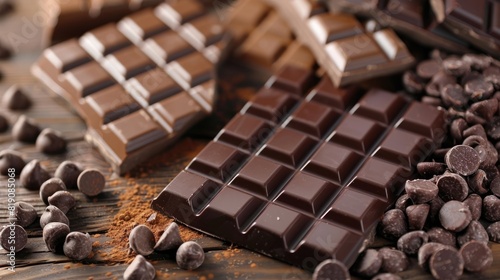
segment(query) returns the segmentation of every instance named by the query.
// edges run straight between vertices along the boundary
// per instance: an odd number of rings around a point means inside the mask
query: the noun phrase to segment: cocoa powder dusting
[[[108,252],[99,252],[100,257],[107,261],[114,262],[121,262],[130,263],[136,255],[133,253],[129,253],[129,248],[128,239],[130,232],[136,225],[143,224],[147,225],[152,230],[157,240],[166,228],[173,220],[155,212],[150,207],[150,201],[158,194],[158,189],[152,186],[146,185],[141,185],[137,184],[127,188],[125,192],[119,195],[119,201],[117,205],[120,209],[114,217],[106,236],[112,240],[105,242],[113,248]],[[200,238],[200,234],[180,225],[180,232],[183,240],[187,241]]]

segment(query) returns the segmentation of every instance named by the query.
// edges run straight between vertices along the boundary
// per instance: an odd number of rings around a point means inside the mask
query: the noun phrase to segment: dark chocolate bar
[[[311,49],[317,61],[328,73],[335,85],[339,86],[375,77],[392,74],[403,70],[409,67],[414,63],[414,59],[406,47],[393,30],[385,29],[370,33],[366,31],[363,26],[353,15],[327,12],[323,9],[318,9],[316,1],[302,0],[287,1],[273,0],[268,0],[287,21],[299,39]]]
[[[384,212],[402,190],[406,179],[411,178],[416,164],[426,158],[443,140],[445,129],[444,113],[432,106],[409,100],[400,95],[377,89],[364,92],[354,87],[336,89],[328,76],[317,77],[314,71],[286,65],[262,88],[226,126],[151,203],[154,209],[198,230],[309,270],[325,259],[335,258],[350,266]]]
[[[353,13],[374,18],[383,26],[388,26],[393,28],[397,31],[407,35],[407,37],[412,39],[423,45],[442,49],[457,53],[463,53],[468,51],[468,43],[458,38],[451,33],[441,24],[437,20],[431,8],[429,0],[322,0],[330,9]]]
[[[229,10],[228,20],[226,24],[228,31],[232,33],[235,41],[235,45],[240,46],[234,51],[234,55],[238,62],[242,62],[246,66],[250,66],[268,74],[267,78],[272,75],[273,71],[277,71],[286,63],[310,70],[316,64],[315,59],[311,52],[301,43],[297,41],[291,29],[281,17],[275,12],[273,8],[266,4],[264,0],[242,0],[235,3],[233,8]],[[292,55],[295,59],[289,59]]]
[[[44,31],[44,45],[46,46],[72,38],[80,36],[90,30],[105,24],[118,21],[122,18],[142,8],[154,7],[165,0],[40,0],[41,4],[48,13],[48,23]]]
[[[430,0],[434,11],[439,21],[442,21],[445,26],[453,33],[482,50],[497,58],[500,58],[500,2],[496,0],[480,0],[476,1],[464,0]]]
[[[224,29],[217,16],[207,11],[203,5],[196,0],[168,1],[155,8],[147,8],[122,19],[117,23],[108,24],[88,32],[79,39],[73,39],[54,46],[46,50],[32,69],[34,74],[51,89],[66,99],[87,123],[88,127],[87,139],[96,146],[119,174],[126,172],[162,150],[203,117],[211,113],[215,100],[215,68],[225,48]]]

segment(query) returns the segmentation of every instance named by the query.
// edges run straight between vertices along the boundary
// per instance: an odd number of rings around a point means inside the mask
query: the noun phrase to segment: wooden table
[[[56,156],[48,156],[38,153],[33,145],[22,144],[12,140],[10,133],[0,134],[0,150],[9,148],[19,151],[23,154],[26,160],[39,159],[47,170],[53,173],[60,162],[69,159],[80,163],[85,167],[98,168],[107,175],[108,183],[105,192],[94,199],[90,199],[74,190],[72,192],[78,200],[78,206],[68,214],[71,222],[71,229],[75,231],[90,232],[101,245],[93,250],[106,251],[112,249],[104,242],[109,239],[105,235],[115,215],[120,210],[118,196],[135,184],[146,184],[155,189],[158,194],[164,187],[190,160],[209,140],[212,136],[201,137],[198,129],[194,128],[191,132],[163,154],[147,163],[147,177],[142,171],[134,172],[126,177],[119,177],[111,173],[109,166],[95,149],[84,141],[85,124],[70,108],[63,100],[54,96],[30,75],[29,68],[41,53],[41,38],[42,30],[38,23],[45,13],[31,0],[17,0],[16,12],[6,18],[0,19],[0,41],[7,45],[18,44],[18,53],[11,59],[0,63],[0,68],[6,76],[0,83],[0,97],[11,84],[17,84],[27,89],[34,102],[34,107],[23,113],[35,119],[43,127],[50,127],[61,131],[69,141],[67,154]],[[152,255],[159,279],[311,279],[311,273],[244,249],[236,249],[230,244],[207,236],[203,236],[197,240],[206,250],[206,262],[196,271],[185,271],[178,268],[172,255]],[[6,250],[0,250],[0,279],[120,279],[128,264],[105,259],[98,254],[82,263],[74,262],[62,255],[54,254],[48,251],[42,239],[40,226],[36,223],[27,228],[30,237],[27,247],[16,255],[16,273],[8,272]],[[250,85],[258,87],[261,79],[244,81],[240,78],[234,78],[239,82],[222,86],[222,96],[238,93],[243,100],[254,91],[250,88],[241,89]],[[495,258],[493,267],[483,274],[478,275],[466,274],[462,279],[500,279],[500,244],[491,244]],[[16,188],[16,200],[32,203],[40,214],[45,207],[37,192],[29,191],[23,188]],[[399,274],[405,279],[433,279],[430,275],[416,265],[416,260],[412,259],[411,269]],[[7,219],[6,198],[6,177],[0,177],[0,224],[5,224]],[[218,118],[205,124],[215,133],[224,122]],[[1,112],[13,123],[21,113],[14,113],[2,108]],[[376,239],[375,247],[385,245],[387,241]],[[241,101],[236,103],[234,112],[244,103]],[[237,77],[232,68],[226,73]]]

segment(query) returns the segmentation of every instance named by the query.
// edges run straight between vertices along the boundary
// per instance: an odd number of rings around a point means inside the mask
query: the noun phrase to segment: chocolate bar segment
[[[383,29],[372,33],[365,31],[362,25],[353,15],[329,12],[312,12],[304,13],[303,7],[310,7],[311,11],[315,10],[309,0],[294,0],[290,3],[286,1],[268,0],[290,25],[300,41],[304,42],[312,51],[319,64],[325,69],[335,85],[340,86],[370,78],[391,74],[404,70],[413,64],[414,60],[404,44],[391,29]],[[304,20],[296,20],[301,17]],[[309,16],[304,19],[304,15]]]
[[[500,2],[493,0],[485,0],[475,1],[457,0],[453,1],[445,0],[431,0],[432,7],[437,16],[438,20],[444,24],[451,32],[464,40],[468,41],[476,47],[484,51],[497,58],[500,58]]]
[[[47,13],[48,17],[48,22],[46,28],[44,28],[44,45],[51,45],[71,38],[80,36],[90,30],[109,23],[118,21],[122,18],[139,10],[144,8],[153,7],[164,1],[162,0],[114,0],[110,1],[96,0],[73,0],[69,1],[59,0],[42,0],[41,5]]]
[[[33,67],[33,73],[50,88],[67,100],[86,122],[88,126],[87,139],[99,149],[117,173],[122,174],[159,152],[171,143],[199,120],[211,112],[216,99],[214,70],[226,46],[223,25],[197,0],[184,1],[167,1],[155,8],[148,8],[135,13],[115,23],[110,23],[89,31],[79,38],[66,41],[47,49]]]
[[[445,125],[444,113],[431,106],[409,100],[400,95],[376,89],[365,92],[335,88],[327,76],[318,77],[309,70],[286,65],[253,97],[235,117],[151,203],[154,209],[198,230],[301,267],[311,270],[324,259],[335,258],[350,266],[355,260],[364,241],[370,234],[388,206],[392,204],[402,190],[403,182],[411,177],[417,163],[427,157],[442,142]]]
[[[232,9],[229,10],[228,19],[225,26],[232,35],[236,45],[238,46],[234,52],[237,61],[243,62],[243,66],[250,66],[260,72],[266,74],[266,79],[270,77],[273,72],[283,68],[285,64],[290,65],[294,65],[299,68],[308,69],[312,69],[316,64],[313,54],[301,42],[297,41],[291,29],[283,18],[278,15],[275,10],[263,0],[242,0],[234,3]]]
[[[469,44],[465,41],[457,38],[438,21],[431,7],[430,1],[425,0],[322,0],[331,10],[346,12],[366,17],[374,18],[379,24],[385,27],[390,27],[423,45],[442,49],[457,53],[463,53],[468,50]]]

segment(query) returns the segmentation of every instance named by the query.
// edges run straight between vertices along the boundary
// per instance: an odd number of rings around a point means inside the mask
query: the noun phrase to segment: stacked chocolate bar
[[[147,8],[124,18],[117,23],[111,23],[91,30],[78,39],[71,39],[47,49],[33,67],[33,73],[50,88],[67,100],[86,122],[88,126],[87,139],[98,148],[117,173],[122,174],[134,168],[172,143],[195,123],[211,112],[216,99],[215,88],[215,69],[225,48],[224,29],[217,16],[196,0],[165,2],[155,8]]]

